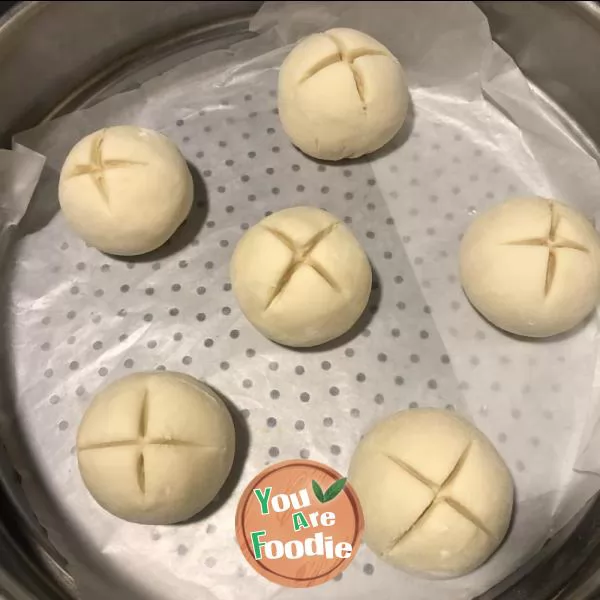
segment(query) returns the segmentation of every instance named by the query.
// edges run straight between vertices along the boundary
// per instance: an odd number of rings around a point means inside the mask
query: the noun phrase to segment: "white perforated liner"
[[[595,485],[572,471],[580,445],[585,449],[585,419],[593,413],[596,319],[561,339],[525,342],[505,335],[485,323],[467,303],[457,278],[457,250],[461,234],[477,212],[509,196],[530,193],[557,196],[593,216],[600,178],[596,164],[542,106],[507,56],[491,43],[484,17],[472,4],[380,3],[342,5],[267,4],[251,25],[264,33],[228,52],[201,57],[139,88],[19,136],[17,142],[48,157],[46,168],[25,219],[11,286],[12,328],[19,417],[25,437],[55,505],[50,506],[23,456],[16,459],[35,510],[68,561],[85,598],[134,597],[196,600],[247,598],[363,598],[370,594],[392,599],[401,590],[404,599],[469,598],[499,581],[540,548],[552,531],[586,502]],[[270,462],[296,457],[313,458],[346,473],[354,446],[372,423],[396,411],[416,406],[443,406],[472,418],[498,448],[515,476],[518,510],[507,542],[488,564],[470,576],[446,582],[417,580],[380,562],[366,547],[339,580],[308,591],[282,590],[262,579],[245,563],[233,537],[236,503],[246,483]],[[204,379],[228,397],[236,409],[241,450],[234,478],[210,513],[179,527],[146,527],[122,522],[100,509],[83,488],[73,451],[78,422],[96,389],[129,372],[153,369],[179,370]],[[365,248],[374,268],[374,290],[366,315],[352,335],[328,347],[300,352],[280,347],[261,337],[241,315],[231,291],[227,267],[234,247],[245,230],[268,213],[299,204],[319,205],[345,221]],[[409,120],[397,140],[374,157],[337,164],[318,164],[293,148],[280,128],[276,108],[277,69],[289,48],[276,49],[304,34],[335,25],[353,26],[375,35],[399,57],[408,72],[413,104]],[[130,262],[106,256],[80,242],[56,211],[56,177],[68,149],[85,133],[118,122],[159,128],[180,146],[189,162],[196,182],[195,209],[187,224],[165,248]],[[559,512],[561,496],[574,500]]]

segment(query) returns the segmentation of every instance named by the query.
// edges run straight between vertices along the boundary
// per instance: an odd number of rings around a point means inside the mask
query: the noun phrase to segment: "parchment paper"
[[[250,24],[257,38],[185,63],[136,89],[17,136],[11,161],[20,168],[34,156],[47,162],[24,220],[10,290],[10,331],[16,370],[16,427],[3,428],[36,514],[66,559],[84,598],[230,599],[398,597],[410,600],[469,598],[488,589],[537,552],[547,538],[579,509],[600,486],[597,476],[573,469],[600,473],[596,399],[597,323],[595,315],[575,331],[552,341],[525,341],[509,337],[487,325],[467,303],[457,278],[458,241],[474,215],[511,195],[532,194],[554,196],[595,217],[600,177],[598,165],[555,119],[506,54],[492,42],[484,15],[471,3],[272,3],[267,3]],[[269,462],[302,456],[322,461],[345,473],[359,437],[377,420],[410,406],[441,406],[470,417],[495,443],[513,473],[518,495],[513,527],[501,550],[473,575],[449,581],[422,581],[383,564],[365,546],[341,579],[308,591],[285,590],[260,578],[244,561],[233,536],[236,503],[246,483]],[[241,449],[232,478],[212,508],[188,524],[170,527],[146,527],[122,522],[100,509],[82,486],[73,452],[79,420],[97,388],[127,373],[155,368],[180,370],[207,380],[234,403]],[[334,345],[307,352],[290,351],[265,340],[245,321],[232,296],[228,275],[229,256],[244,231],[269,211],[299,204],[321,205],[347,222],[366,249],[377,275],[369,309],[353,334]],[[376,36],[399,58],[407,71],[413,104],[408,122],[396,140],[368,160],[322,165],[296,152],[281,130],[276,112],[277,68],[298,37],[334,26],[351,26]],[[56,180],[66,153],[79,138],[101,127],[120,123],[137,124],[163,131],[182,148],[196,179],[194,214],[169,245],[149,256],[127,262],[100,254],[71,234],[57,209]],[[3,211],[28,204],[32,185],[3,190]],[[24,441],[31,457],[16,451]]]

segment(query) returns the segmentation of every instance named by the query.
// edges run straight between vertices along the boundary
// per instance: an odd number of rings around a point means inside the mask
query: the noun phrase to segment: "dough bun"
[[[414,409],[398,413],[376,425],[361,441],[352,459],[349,478],[360,499],[365,519],[365,542],[376,554],[396,567],[429,577],[452,577],[466,574],[485,562],[501,543],[508,529],[512,511],[514,490],[510,474],[504,462],[487,438],[476,428],[450,411],[433,409]]]
[[[171,372],[134,374],[114,382],[97,395],[85,414],[78,431],[77,446],[79,468],[85,485],[98,503],[109,512],[125,520],[147,524],[170,524],[186,520],[199,512],[214,499],[230,472],[235,452],[235,431],[230,413],[218,395],[205,384],[187,375]]]
[[[403,125],[409,105],[409,93],[402,67],[388,49],[370,36],[352,29],[337,28],[305,38],[292,50],[283,63],[279,74],[278,97],[279,116],[284,129],[294,145],[307,154],[318,159],[333,160],[358,157],[376,151],[390,141]]]
[[[236,247],[231,263],[231,277],[233,290],[242,310],[251,323],[266,336],[281,344],[296,347],[315,346],[336,338],[349,330],[356,322],[365,309],[371,290],[372,276],[370,264],[361,246],[347,227],[330,213],[317,208],[304,206],[286,209],[269,216],[246,232]]]
[[[600,238],[590,222],[576,210],[557,201],[538,197],[510,199],[478,216],[467,230],[460,247],[460,276],[465,293],[475,308],[494,325],[511,333],[531,337],[547,337],[570,330],[583,321],[594,309],[598,302],[600,293]]]
[[[61,171],[59,185],[59,199],[62,211],[70,227],[88,244],[106,253],[125,256],[144,254],[161,246],[169,239],[190,213],[193,197],[193,182],[185,160],[177,148],[168,138],[157,132],[132,126],[116,126],[100,130],[85,137],[76,144],[67,156]]]

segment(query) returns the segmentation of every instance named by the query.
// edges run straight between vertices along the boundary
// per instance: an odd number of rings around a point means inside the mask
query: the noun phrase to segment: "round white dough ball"
[[[476,428],[450,411],[435,409],[413,409],[400,412],[379,423],[362,439],[352,459],[348,477],[360,500],[365,519],[365,542],[376,554],[396,567],[429,577],[453,577],[468,573],[484,563],[499,546],[506,534],[511,519],[514,491],[511,475],[502,459],[487,438]]]
[[[352,327],[365,309],[371,290],[372,274],[370,264],[361,246],[347,227],[330,213],[317,208],[304,206],[286,209],[270,215],[246,232],[236,247],[231,263],[231,277],[233,290],[242,310],[251,323],[268,338],[287,346],[300,347],[315,346],[340,336]]]
[[[531,337],[547,337],[567,331],[580,323],[594,310],[600,296],[600,238],[590,222],[574,209],[557,201],[538,197],[511,199],[483,213],[473,221],[462,240],[460,250],[460,276],[465,293],[475,308],[494,325],[511,333]]]
[[[283,63],[279,74],[278,97],[279,114],[283,128],[294,144],[305,153],[318,159],[333,160],[358,157],[376,151],[392,139],[404,123],[409,103],[409,92],[402,67],[388,49],[370,36],[352,29],[337,28],[305,38],[292,50]]]
[[[106,253],[126,256],[143,254],[158,248],[169,239],[190,213],[193,197],[193,181],[185,160],[175,145],[166,136],[154,131],[132,126],[116,126],[100,130],[85,137],[74,146],[68,155],[61,170],[59,185],[59,202],[68,224],[88,244]]]
[[[224,403],[210,387],[187,375],[173,372],[135,374],[118,380],[101,391],[87,410],[80,425],[77,438],[78,463],[83,481],[95,500],[109,512],[125,520],[146,524],[170,524],[183,521],[198,513],[214,499],[230,472],[235,452],[235,431],[231,416]]]

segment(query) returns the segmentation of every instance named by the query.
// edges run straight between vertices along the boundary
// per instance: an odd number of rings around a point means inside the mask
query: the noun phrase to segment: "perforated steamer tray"
[[[34,508],[69,563],[84,598],[114,596],[172,598],[237,598],[241,584],[249,598],[294,596],[294,592],[274,588],[247,568],[233,538],[233,516],[242,486],[271,461],[299,456],[321,460],[344,472],[359,437],[375,421],[404,407],[432,405],[456,409],[473,419],[494,441],[512,469],[519,495],[514,528],[501,553],[473,576],[450,582],[421,582],[386,567],[365,548],[340,580],[310,592],[312,597],[360,598],[372,593],[387,597],[401,585],[408,598],[467,598],[481,592],[513,570],[543,543],[549,532],[573,512],[558,510],[560,490],[574,493],[579,507],[591,491],[574,485],[571,472],[589,412],[595,361],[594,321],[566,338],[542,345],[509,338],[487,326],[467,304],[458,285],[455,259],[459,238],[473,215],[509,195],[535,192],[566,197],[590,215],[598,172],[594,161],[548,117],[506,57],[491,46],[481,14],[471,5],[449,8],[435,31],[427,6],[394,7],[395,35],[365,17],[366,6],[356,3],[341,21],[375,34],[399,56],[408,69],[414,106],[409,122],[396,142],[373,158],[336,165],[316,163],[298,153],[281,132],[275,106],[276,69],[287,52],[267,34],[234,49],[230,55],[204,57],[131,92],[18,137],[17,142],[47,156],[47,168],[25,219],[11,295],[19,398],[18,412],[27,444],[44,475],[44,489],[62,507],[58,510],[39,491],[22,457],[19,465]],[[73,455],[74,436],[80,417],[97,387],[130,371],[155,369],[179,369],[208,380],[234,403],[242,449],[233,478],[213,509],[185,526],[146,528],[124,523],[99,510],[82,487]],[[271,344],[251,328],[235,305],[228,276],[228,262],[238,237],[267,212],[302,203],[323,207],[347,222],[364,246],[374,267],[375,281],[370,306],[356,329],[341,341],[313,351],[297,352]],[[55,200],[55,177],[67,151],[78,138],[96,128],[123,121],[161,129],[179,145],[190,162],[196,184],[195,212],[172,242],[152,256],[129,262],[104,257],[69,233],[60,215],[47,214],[48,201]],[[254,22],[265,29],[275,17],[284,42],[294,24],[294,38],[311,19],[304,14],[270,13],[268,6]],[[528,124],[521,132],[484,99],[481,89],[519,124]],[[119,577],[119,589],[103,581],[102,568]],[[319,12],[319,22],[331,27],[335,15]],[[407,30],[429,31],[425,39],[411,40]],[[487,57],[480,66],[468,62],[471,55]],[[457,42],[457,30],[476,47]],[[443,59],[453,53],[452,71]],[[419,46],[437,49],[426,55]]]

